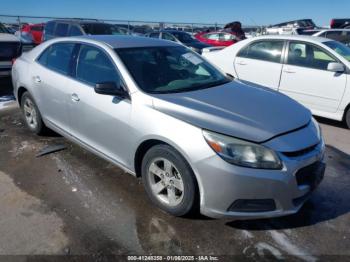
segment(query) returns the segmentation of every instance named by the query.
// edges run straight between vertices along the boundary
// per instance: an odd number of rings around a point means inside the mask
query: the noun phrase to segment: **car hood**
[[[226,84],[206,89],[183,93],[163,94],[154,95],[153,106],[157,110],[201,128],[206,129],[231,136],[255,142],[264,142],[274,137],[300,128],[308,124],[311,118],[311,112],[307,109],[289,97],[267,88],[246,82],[236,80]]]

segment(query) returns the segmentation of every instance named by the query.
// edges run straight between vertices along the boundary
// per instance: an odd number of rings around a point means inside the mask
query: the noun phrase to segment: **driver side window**
[[[325,51],[311,44],[300,42],[290,42],[288,50],[288,57],[287,64],[298,66],[322,70],[327,70],[328,64],[332,62],[338,62],[332,56]]]
[[[109,82],[113,82],[117,83],[119,78],[114,65],[108,56],[101,50],[95,47],[87,45],[82,45],[80,50],[79,55],[76,72],[76,78],[80,80],[89,84],[94,85],[98,83]]]

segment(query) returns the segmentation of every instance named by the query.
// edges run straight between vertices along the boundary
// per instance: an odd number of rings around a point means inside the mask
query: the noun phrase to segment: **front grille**
[[[311,190],[312,190],[320,183],[323,178],[325,169],[325,164],[319,161],[300,169],[295,175],[298,186],[302,185],[306,185],[310,186]]]
[[[305,148],[301,150],[290,152],[281,152],[288,157],[298,157],[306,154],[313,151],[314,150],[315,150],[318,145],[319,144],[315,144],[315,145]]]

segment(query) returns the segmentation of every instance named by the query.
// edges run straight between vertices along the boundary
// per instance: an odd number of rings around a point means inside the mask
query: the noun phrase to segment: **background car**
[[[348,46],[350,46],[350,29],[316,29],[312,30],[304,30],[299,33],[299,34],[304,35],[310,35],[314,36],[323,37],[338,41]]]
[[[203,32],[196,34],[195,33],[195,38],[204,43],[208,44],[212,46],[229,46],[236,43],[237,41],[236,36],[228,32],[216,31],[212,32]]]
[[[91,35],[115,35],[126,34],[126,31],[118,26],[111,24],[106,23],[95,20],[89,20],[74,19],[70,20],[54,20],[47,22],[44,28],[43,41],[46,41],[53,38],[60,37],[68,36]]]
[[[337,41],[324,38],[308,36],[291,36],[270,36],[258,37],[242,41],[233,46],[217,51],[207,52],[204,50],[203,54],[207,59],[215,64],[227,73],[239,79],[244,80],[268,87],[286,94],[310,109],[314,115],[320,116],[340,121],[344,120],[350,129],[350,79],[349,75],[350,67],[350,48]]]
[[[343,19],[332,19],[330,23],[330,28],[345,28],[349,29],[350,27],[350,18],[347,18]]]
[[[270,35],[289,34],[297,34],[297,30],[313,29],[317,27],[316,26],[312,19],[298,19],[300,20],[295,20],[281,23],[273,25],[270,26],[265,29],[265,33]]]
[[[22,47],[21,43],[17,37],[12,34],[9,34],[5,27],[0,24],[0,77],[6,77],[11,75],[11,71],[13,60],[20,56],[22,52]]]
[[[24,34],[30,34],[35,44],[40,44],[42,41],[42,36],[45,23],[41,23],[39,24],[31,24],[23,25],[20,31],[21,31],[22,36]]]
[[[194,51],[201,54],[202,53],[202,49],[205,48],[210,47],[210,45],[201,42],[195,38],[191,35],[183,31],[173,30],[163,30],[159,31],[156,31],[146,34],[147,37],[165,39],[163,40],[168,40],[180,43],[186,46],[191,48]]]

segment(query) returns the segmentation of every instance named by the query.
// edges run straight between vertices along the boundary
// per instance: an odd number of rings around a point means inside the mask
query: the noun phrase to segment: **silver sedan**
[[[182,216],[198,210],[205,215],[218,218],[227,216],[242,219],[281,216],[297,212],[322,179],[325,167],[323,160],[324,144],[318,124],[312,117],[310,111],[288,97],[266,88],[239,81],[233,81],[199,55],[179,44],[156,39],[125,36],[91,36],[87,37],[61,38],[45,42],[16,60],[12,72],[14,91],[29,129],[39,135],[50,128],[98,155],[116,164],[131,174],[142,177],[145,188],[152,202],[160,208],[175,216]]]

